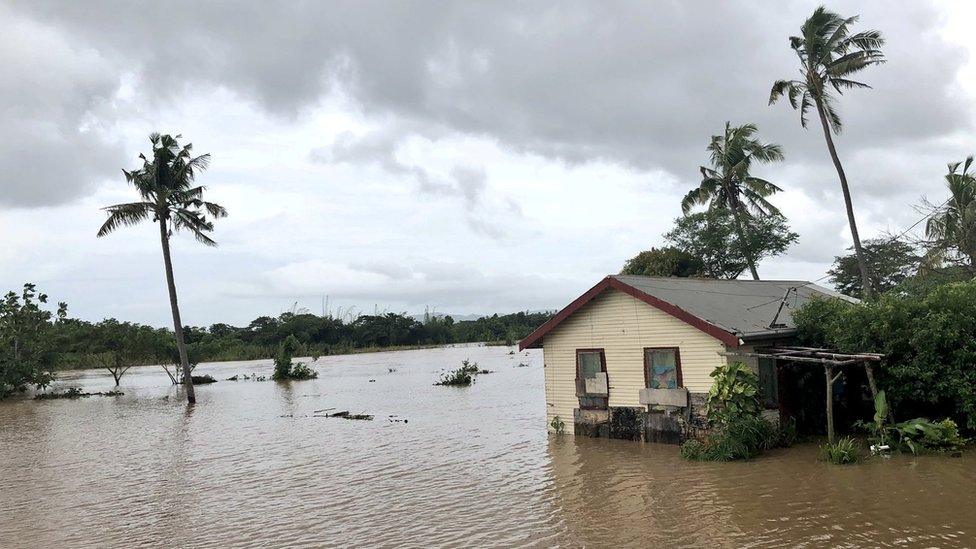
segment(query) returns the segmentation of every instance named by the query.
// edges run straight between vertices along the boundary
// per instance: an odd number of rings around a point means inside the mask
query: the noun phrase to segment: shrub
[[[856,463],[860,458],[860,446],[858,442],[850,437],[846,437],[840,439],[833,443],[826,443],[820,447],[823,459],[834,464],[845,464]]]
[[[740,418],[759,415],[760,407],[758,399],[758,377],[749,366],[741,362],[737,361],[718,366],[710,375],[714,380],[708,394],[707,409],[707,415],[710,423],[719,423],[723,424]]]
[[[893,425],[892,431],[897,435],[899,448],[907,449],[915,455],[924,451],[941,452],[960,452],[968,441],[960,436],[956,423],[950,419],[946,419],[940,422],[933,422],[923,418],[917,418]]]
[[[565,423],[559,416],[555,416],[551,422],[550,425],[555,433],[558,435],[564,434],[565,428]]]
[[[905,286],[888,292],[875,301],[853,304],[835,299],[812,299],[793,314],[798,329],[800,344],[836,348],[843,352],[875,352],[885,354],[885,360],[875,370],[879,386],[885,390],[889,404],[902,416],[948,416],[968,429],[976,429],[976,367],[976,318],[976,280],[920,290]]]
[[[442,375],[439,381],[434,384],[436,385],[449,386],[470,386],[474,381],[474,374],[470,371],[466,370],[462,367]]]
[[[317,379],[318,375],[317,371],[308,366],[306,363],[300,362],[293,365],[287,379],[298,380]]]
[[[755,458],[763,452],[777,445],[780,439],[780,432],[771,422],[759,416],[744,416],[723,424],[702,438],[688,440],[681,445],[681,454],[684,459],[704,461],[730,461]]]
[[[301,380],[314,379],[318,377],[318,373],[314,370],[304,363],[292,364],[293,355],[299,347],[299,342],[293,335],[289,335],[282,343],[274,360],[274,372],[272,378],[276,380]]]
[[[442,375],[440,379],[435,385],[454,386],[468,386],[473,383],[477,374],[486,374],[491,372],[487,370],[482,370],[476,362],[471,362],[467,359],[462,361],[461,367]]]

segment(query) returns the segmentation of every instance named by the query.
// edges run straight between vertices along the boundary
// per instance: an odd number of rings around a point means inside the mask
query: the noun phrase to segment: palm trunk
[[[171,259],[167,227],[165,219],[159,219],[161,241],[168,289],[176,339],[183,376],[183,382],[189,404],[195,404],[195,396],[192,378],[186,349],[175,284]]]
[[[733,199],[730,203],[731,208],[742,250],[741,250],[746,260],[752,276],[754,280],[760,280],[755,263],[755,261],[752,255],[741,218],[740,214],[739,205],[737,201]]]
[[[873,295],[873,291],[869,267],[861,245],[848,184],[844,170],[836,151],[832,138],[829,125],[822,102],[819,98],[815,97],[817,109],[830,155],[839,177],[845,202],[846,211],[854,245],[857,261],[861,276],[863,289],[863,296],[870,299]]]

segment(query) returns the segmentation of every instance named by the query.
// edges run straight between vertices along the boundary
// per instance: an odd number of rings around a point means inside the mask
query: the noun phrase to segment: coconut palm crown
[[[205,233],[213,231],[213,223],[206,218],[206,213],[215,218],[226,217],[227,213],[222,206],[202,199],[205,186],[193,186],[197,173],[206,170],[210,161],[210,154],[192,156],[192,143],[181,147],[178,141],[181,137],[154,133],[150,135],[154,157],[150,160],[140,153],[139,157],[143,162],[143,168],[131,171],[123,170],[127,182],[135,187],[143,201],[118,204],[103,208],[109,216],[97,233],[98,238],[104,236],[123,226],[132,226],[149,219],[165,224],[169,235],[176,231],[188,229],[199,242],[211,246],[216,246],[216,242]]]
[[[780,215],[779,210],[766,198],[782,189],[766,180],[751,175],[750,170],[754,163],[764,164],[784,160],[780,145],[762,142],[754,136],[758,131],[757,125],[751,123],[733,127],[728,121],[723,135],[714,135],[706,150],[710,153],[710,167],[700,166],[702,179],[698,187],[688,192],[681,202],[682,211],[687,215],[695,205],[707,205],[711,209],[731,211],[741,243],[747,243],[748,220],[754,215]],[[753,279],[759,279],[752,250],[743,249],[743,254],[748,262]]]
[[[812,107],[822,107],[833,133],[841,133],[842,121],[836,109],[833,91],[840,95],[851,88],[871,88],[868,84],[853,80],[850,76],[872,65],[885,63],[884,53],[879,49],[885,43],[880,31],[870,30],[850,34],[850,27],[860,18],[856,16],[845,18],[820,6],[805,22],[801,28],[801,36],[793,36],[789,38],[790,45],[799,57],[801,78],[796,80],[778,80],[773,84],[768,103],[774,104],[781,96],[786,95],[792,107],[800,112],[802,126],[807,127],[807,112]]]
[[[956,254],[969,263],[969,270],[976,272],[976,177],[969,170],[974,160],[971,155],[962,163],[949,164],[949,171],[945,177],[950,197],[928,220],[926,226],[926,235],[930,240],[931,254],[943,258]],[[959,171],[960,164],[964,168]]]

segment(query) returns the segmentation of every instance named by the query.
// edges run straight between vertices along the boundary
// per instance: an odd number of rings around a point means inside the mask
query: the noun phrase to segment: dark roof
[[[796,333],[791,312],[815,295],[839,298],[853,302],[857,300],[809,282],[797,280],[724,280],[693,278],[674,278],[625,275],[612,275],[605,278],[520,342],[520,348],[539,347],[542,337],[582,306],[609,288],[617,289],[658,308],[732,346],[738,346],[739,341],[789,335]],[[777,313],[785,299],[785,306]]]

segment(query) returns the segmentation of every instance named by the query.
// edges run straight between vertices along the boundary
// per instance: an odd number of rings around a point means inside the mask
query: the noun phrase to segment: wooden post
[[[834,379],[833,376],[833,367],[825,364],[826,396],[827,435],[829,444],[834,442],[834,428],[833,405],[833,396],[832,387]]]
[[[865,362],[864,365],[868,383],[869,385],[872,396],[873,403],[876,399],[878,392],[877,386],[873,374],[873,368],[870,362]],[[893,413],[889,404],[887,407],[887,412],[888,420],[893,424],[895,423]]]

